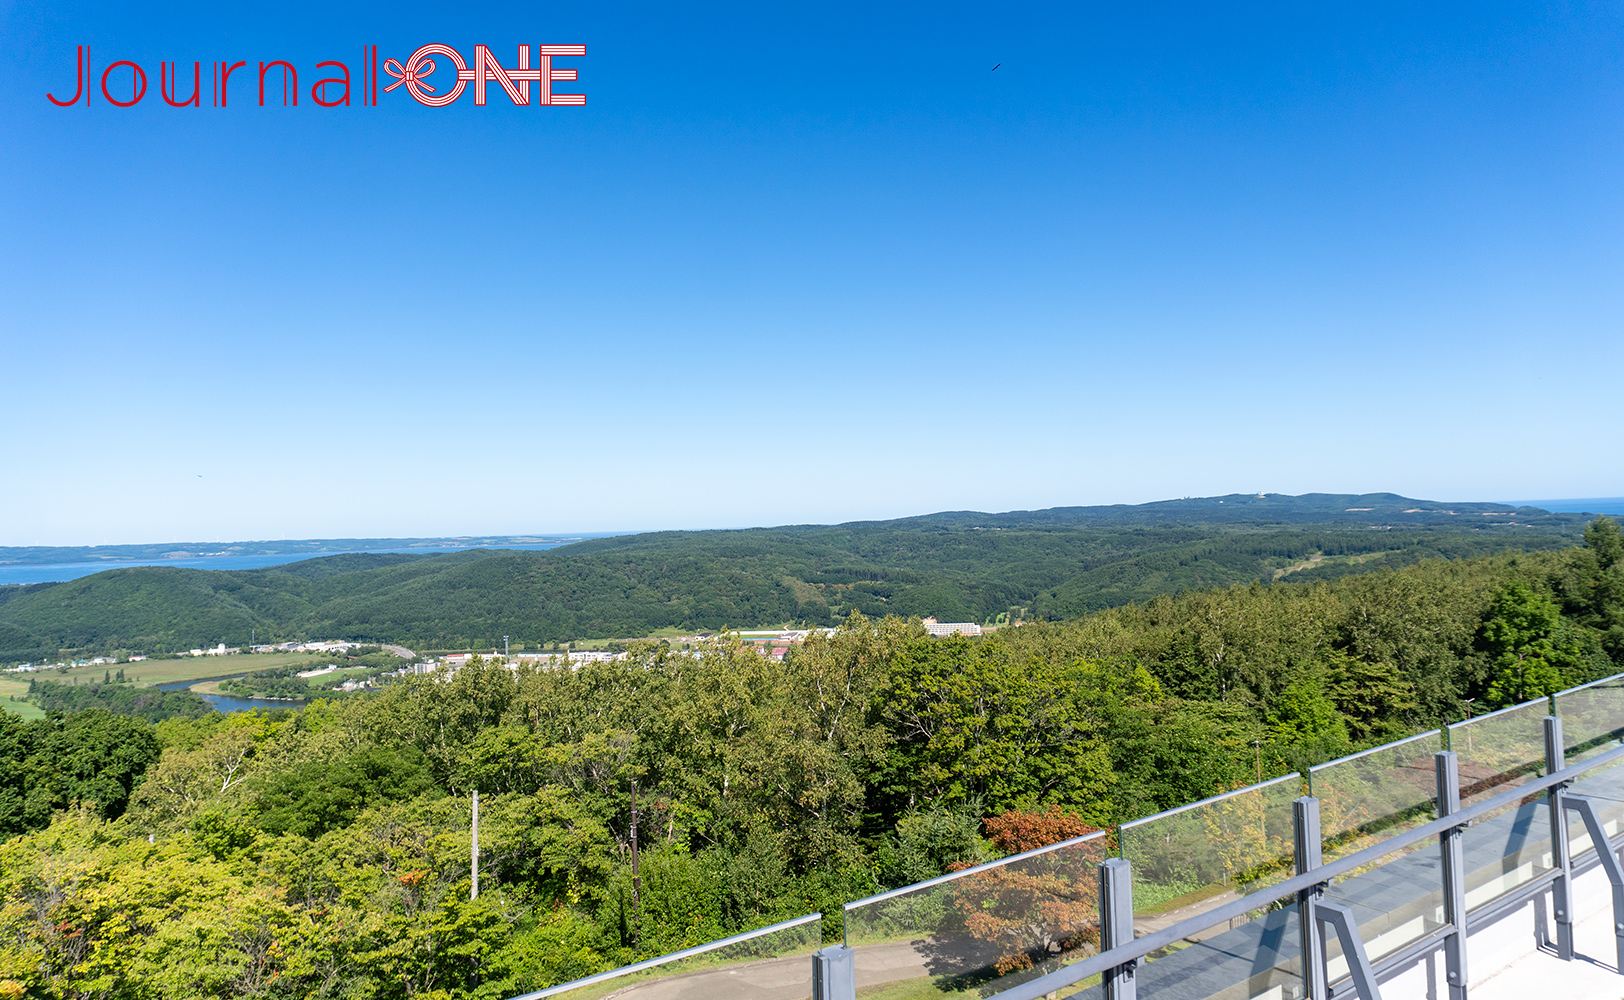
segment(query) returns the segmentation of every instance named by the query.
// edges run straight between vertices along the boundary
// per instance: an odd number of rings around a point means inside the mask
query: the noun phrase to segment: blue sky
[[[1105,5],[380,5],[337,13],[308,6],[0,4],[0,31],[13,61],[0,95],[0,370],[8,405],[1,445],[0,544],[606,530],[834,521],[966,508],[1000,510],[1247,491],[1393,491],[1440,500],[1624,495],[1620,426],[1624,10],[1612,5],[1109,6]],[[420,107],[400,88],[366,107],[316,108],[307,94],[318,60],[359,62],[363,43],[400,62],[431,41],[513,62],[518,43],[582,43],[578,107],[513,107],[495,86],[488,106]],[[89,44],[96,75],[118,58],[144,66],[150,91],[136,108],[48,103],[73,92],[75,45]],[[203,64],[203,108],[170,109],[157,97],[160,60]],[[300,107],[256,106],[254,66],[280,58],[300,68]],[[209,107],[209,64],[244,59],[225,110]]]

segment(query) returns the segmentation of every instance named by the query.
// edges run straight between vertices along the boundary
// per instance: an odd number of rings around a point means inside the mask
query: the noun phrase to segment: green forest
[[[504,634],[522,651],[583,639],[636,638],[667,629],[690,631],[839,623],[854,610],[872,618],[934,616],[944,621],[1059,620],[1170,594],[1247,582],[1305,582],[1410,565],[1425,559],[1564,548],[1577,544],[1585,517],[1495,504],[1444,505],[1386,494],[1314,496],[1238,495],[1151,504],[991,514],[956,512],[890,521],[725,531],[658,532],[591,540],[547,551],[472,551],[440,555],[364,553],[332,556],[259,570],[221,571],[158,567],[116,569],[64,583],[0,587],[0,662],[34,662],[122,651],[160,654],[205,645],[316,639],[403,643],[422,650],[499,648]]]
[[[841,626],[774,662],[728,640],[691,652],[640,642],[627,659],[543,671],[474,659],[450,680],[412,676],[372,694],[292,710],[150,720],[116,707],[56,712],[28,723],[0,713],[0,987],[0,997],[101,998],[286,997],[502,998],[818,909],[837,935],[841,902],[1084,830],[1121,822],[1460,718],[1468,698],[1485,707],[1515,703],[1624,669],[1624,538],[1612,520],[1598,519],[1575,547],[1439,559],[1303,583],[1238,582],[1000,630],[986,637],[931,639],[915,619],[848,610]],[[642,800],[642,907],[631,907],[629,822],[633,781]],[[481,895],[470,900],[470,795],[481,793]]]

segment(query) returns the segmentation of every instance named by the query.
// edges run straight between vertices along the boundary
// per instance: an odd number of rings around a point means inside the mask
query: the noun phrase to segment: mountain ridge
[[[951,511],[883,521],[647,533],[590,539],[547,550],[477,549],[435,554],[350,553],[249,570],[212,570],[157,566],[112,569],[63,583],[0,588],[0,660],[54,657],[65,650],[140,649],[147,652],[246,641],[251,629],[263,639],[346,638],[440,648],[490,647],[505,634],[526,645],[646,635],[658,630],[831,623],[854,611],[988,621],[1004,615],[1059,618],[1181,591],[1257,580],[1294,582],[1404,565],[1425,558],[1456,558],[1515,549],[1553,549],[1575,544],[1588,517],[1496,503],[1441,503],[1379,494],[1243,494],[1121,505],[988,513]]]

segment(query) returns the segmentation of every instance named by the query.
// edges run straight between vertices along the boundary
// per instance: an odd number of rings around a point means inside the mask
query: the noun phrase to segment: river
[[[294,709],[301,708],[308,704],[308,700],[290,700],[246,698],[223,694],[197,692],[201,697],[219,712],[228,713],[261,709]],[[199,683],[243,677],[244,673],[212,678],[199,678],[172,682],[156,685],[158,690],[186,690]]]

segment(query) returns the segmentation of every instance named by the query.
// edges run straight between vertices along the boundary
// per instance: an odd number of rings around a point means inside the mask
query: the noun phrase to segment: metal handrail
[[[1441,747],[1443,728],[1431,730],[1397,740],[1316,765],[1311,765],[1306,772],[1311,775],[1342,764],[1401,746],[1405,744],[1431,737],[1439,739]]]
[[[1458,727],[1470,726],[1479,722],[1505,715],[1534,706],[1543,704],[1547,709],[1549,715],[1550,696],[1545,696],[1527,701],[1523,703],[1509,706],[1492,712],[1449,724],[1446,729],[1452,730]]]
[[[1582,762],[1523,784],[1501,794],[1386,839],[1377,844],[1282,881],[1267,888],[1139,938],[994,995],[990,1000],[1033,1000],[1130,961],[1138,959],[1216,925],[1222,924],[1302,891],[1315,889],[1339,875],[1346,874],[1455,828],[1462,827],[1523,797],[1573,781],[1581,773],[1624,759],[1624,745]]]
[[[572,990],[617,978],[674,961],[707,953],[729,945],[740,943],[822,919],[821,912],[807,915],[664,955],[512,998],[510,1000],[540,1000]]]
[[[1122,823],[1119,828],[1124,830],[1199,808],[1209,806],[1239,796],[1252,793],[1294,780],[1299,782],[1299,787],[1302,780],[1302,772],[1294,772],[1255,784],[1159,812]]]
[[[1568,695],[1591,688],[1610,683],[1624,681],[1624,672],[1556,692],[1551,695],[1553,699],[1561,696]]]
[[[1105,837],[1109,831],[1103,829],[1074,838],[1044,846],[916,883],[887,891],[844,904],[843,910],[848,913],[855,908],[874,903],[969,876],[980,874],[992,869],[1037,856]]]

